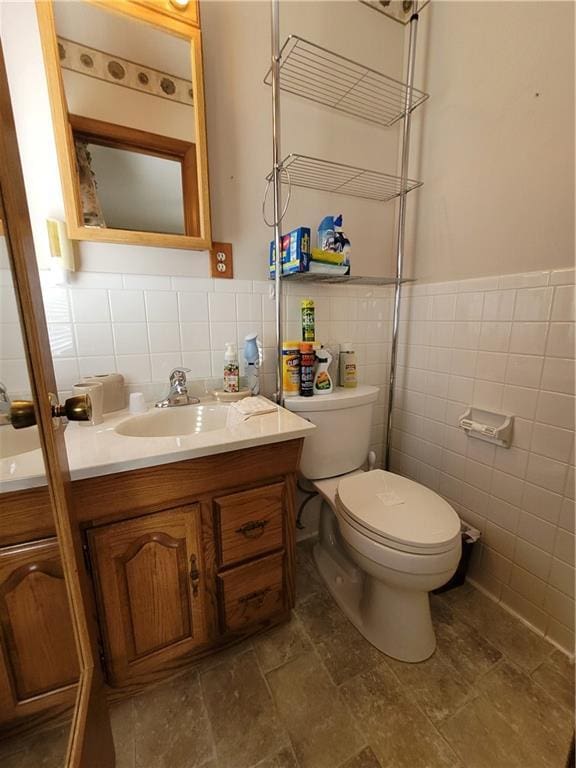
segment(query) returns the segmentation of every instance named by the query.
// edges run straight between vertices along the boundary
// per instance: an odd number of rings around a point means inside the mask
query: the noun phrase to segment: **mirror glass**
[[[7,420],[9,401],[15,399],[32,399],[24,346],[6,240],[0,222],[0,402],[0,765],[4,768],[21,768],[28,765],[62,768],[65,764],[80,669],[57,537],[54,532],[46,475],[37,426],[15,430]],[[54,647],[59,647],[58,663],[54,663]],[[26,510],[34,510],[34,517],[26,514]]]
[[[59,60],[75,157],[77,194],[84,226],[122,230],[200,236],[199,201],[191,42],[133,18],[83,2],[68,2],[61,0],[54,3],[54,9]]]

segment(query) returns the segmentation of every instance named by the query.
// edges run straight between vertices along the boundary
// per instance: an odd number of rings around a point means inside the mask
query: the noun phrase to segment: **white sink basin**
[[[4,459],[33,451],[40,448],[40,445],[37,427],[35,426],[18,430],[9,425],[4,425],[0,427],[0,459]]]
[[[153,437],[170,437],[185,436],[222,429],[226,426],[229,405],[202,405],[180,406],[162,409],[154,409],[145,414],[133,416],[123,421],[115,427],[116,433],[125,436],[152,438]]]

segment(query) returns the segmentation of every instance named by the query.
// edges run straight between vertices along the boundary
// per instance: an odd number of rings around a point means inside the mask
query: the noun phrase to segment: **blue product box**
[[[282,236],[282,274],[289,274],[297,272],[306,272],[309,270],[310,258],[310,228],[304,227],[300,227]],[[270,243],[269,270],[271,279],[275,279],[275,244],[272,240]]]

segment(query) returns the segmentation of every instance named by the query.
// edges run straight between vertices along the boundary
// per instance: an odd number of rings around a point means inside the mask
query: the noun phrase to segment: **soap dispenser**
[[[255,396],[259,394],[260,390],[260,384],[259,380],[260,372],[260,352],[257,334],[253,333],[245,336],[244,352],[245,368],[245,373],[247,381],[247,386],[250,391],[251,395]]]
[[[328,350],[323,348],[316,351],[317,368],[313,384],[313,395],[328,394],[333,391],[333,384],[328,369],[332,361],[332,356]]]

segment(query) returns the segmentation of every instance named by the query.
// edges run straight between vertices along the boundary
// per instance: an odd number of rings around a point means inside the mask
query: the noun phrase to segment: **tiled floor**
[[[432,599],[439,648],[430,660],[416,665],[402,664],[380,654],[347,621],[324,588],[312,562],[310,542],[298,547],[298,601],[292,622],[225,653],[204,661],[195,669],[113,709],[113,724],[120,768],[564,768],[573,725],[574,668],[564,656],[473,588],[466,586]],[[55,736],[0,762],[3,768],[59,768],[61,761],[54,758]]]

